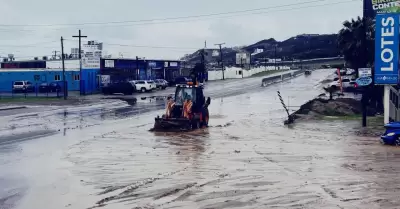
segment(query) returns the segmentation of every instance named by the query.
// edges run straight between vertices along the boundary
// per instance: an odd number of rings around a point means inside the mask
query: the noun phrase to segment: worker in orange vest
[[[191,118],[192,108],[193,104],[191,100],[190,95],[185,101],[183,105],[183,117],[189,119]]]
[[[171,117],[173,108],[175,104],[175,103],[170,95],[167,99],[166,112],[166,117],[169,118]]]

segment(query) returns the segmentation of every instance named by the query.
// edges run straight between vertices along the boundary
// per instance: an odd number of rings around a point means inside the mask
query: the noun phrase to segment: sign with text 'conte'
[[[385,13],[399,13],[400,11],[400,1],[396,0],[363,0],[364,2],[364,14],[363,16],[371,17],[375,17],[375,15]]]
[[[375,46],[375,85],[396,85],[398,82],[398,67],[399,45],[399,14],[380,14],[376,16],[376,23]]]

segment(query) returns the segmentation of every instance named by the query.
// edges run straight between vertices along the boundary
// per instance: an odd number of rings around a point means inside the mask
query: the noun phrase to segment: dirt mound
[[[299,115],[297,114],[304,115],[310,115],[331,116],[349,116],[360,115],[362,112],[360,101],[350,98],[338,98],[334,100],[329,100],[318,98],[311,100],[301,106],[299,110],[293,114]],[[372,111],[368,111],[370,115],[374,115]]]

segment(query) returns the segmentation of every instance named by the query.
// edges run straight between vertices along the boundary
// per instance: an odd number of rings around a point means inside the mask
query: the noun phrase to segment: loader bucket
[[[153,129],[149,130],[151,131],[160,132],[165,132],[172,131],[170,132],[188,131],[192,130],[192,123],[190,120],[183,118],[155,118],[155,123]]]

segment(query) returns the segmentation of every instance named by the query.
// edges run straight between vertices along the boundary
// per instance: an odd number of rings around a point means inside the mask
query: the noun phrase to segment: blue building
[[[12,91],[13,81],[29,81],[38,86],[42,83],[48,83],[52,82],[63,81],[63,73],[60,60],[54,60],[52,61],[46,61],[46,65],[44,69],[41,62],[35,61],[24,61],[2,63],[0,71],[0,91],[4,92],[8,92]],[[65,65],[65,78],[69,91],[80,91],[84,94],[97,92],[100,88],[99,67],[95,66],[84,65],[81,74],[79,68],[79,60],[66,60]],[[27,68],[24,66],[32,66],[32,63],[41,63],[40,65],[36,64],[31,68]],[[84,68],[86,67],[92,67],[90,68]]]

